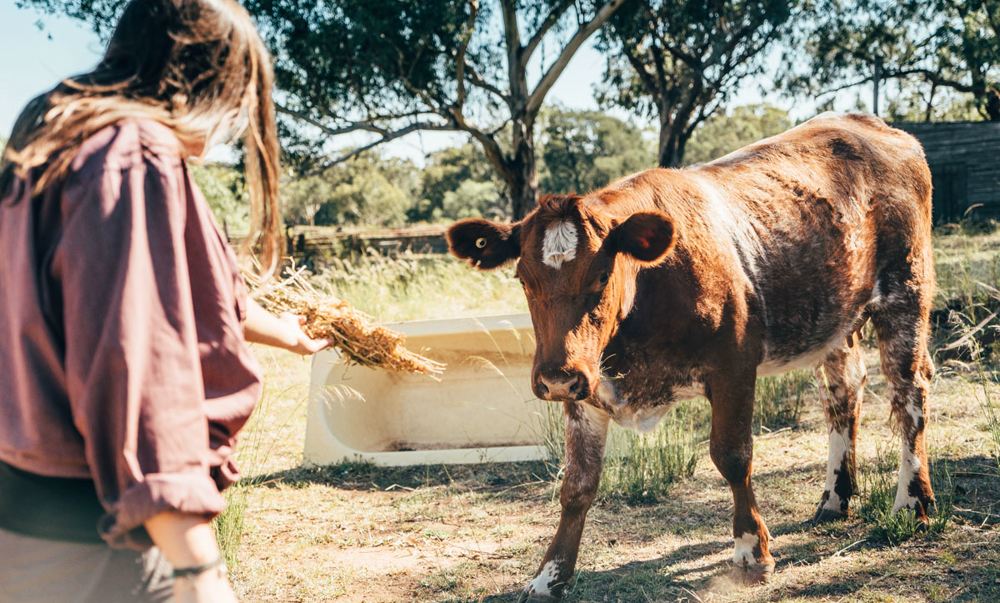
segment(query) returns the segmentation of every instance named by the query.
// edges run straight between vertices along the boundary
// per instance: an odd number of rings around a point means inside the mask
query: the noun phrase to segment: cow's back
[[[930,257],[930,175],[921,147],[915,139],[872,116],[850,115],[818,117],[782,134],[754,144],[704,166],[684,172],[702,193],[703,213],[721,238],[731,238],[734,255],[748,281],[752,308],[764,326],[766,371],[810,364],[832,346],[843,342],[869,302],[878,295],[877,280],[887,265],[905,261],[910,249]]]

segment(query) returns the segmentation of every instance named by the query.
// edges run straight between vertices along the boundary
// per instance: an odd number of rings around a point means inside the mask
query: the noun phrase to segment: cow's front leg
[[[758,510],[751,482],[753,448],[752,443],[752,420],[754,397],[755,374],[738,375],[731,373],[708,379],[707,388],[712,407],[712,422],[710,440],[710,454],[714,464],[730,485],[734,500],[733,532],[734,540],[733,564],[748,572],[748,578],[763,579],[773,570],[774,561],[769,551],[770,534]]]
[[[566,426],[566,467],[560,494],[561,516],[557,531],[543,558],[535,577],[524,590],[520,600],[537,601],[554,600],[560,598],[574,571],[586,515],[597,492],[601,473],[609,418],[606,413],[582,402],[567,402],[565,406]]]

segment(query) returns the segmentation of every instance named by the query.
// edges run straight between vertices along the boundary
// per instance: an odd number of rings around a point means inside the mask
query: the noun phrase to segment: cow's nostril
[[[537,389],[540,396],[544,396],[548,394],[549,390],[549,389],[543,382],[539,381],[537,385]]]
[[[581,381],[578,377],[574,377],[572,381],[569,386],[569,393],[575,394],[579,392],[581,385]]]

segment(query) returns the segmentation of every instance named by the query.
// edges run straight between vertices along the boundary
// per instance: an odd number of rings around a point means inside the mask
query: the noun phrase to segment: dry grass
[[[692,478],[675,483],[657,503],[637,506],[619,497],[602,497],[590,514],[581,553],[580,576],[567,601],[697,601],[689,591],[706,601],[1000,601],[1000,481],[988,449],[990,440],[976,396],[977,385],[956,375],[947,375],[935,382],[929,440],[937,464],[947,460],[954,480],[954,518],[942,533],[916,536],[893,548],[871,538],[874,525],[859,517],[817,528],[805,525],[822,491],[827,438],[821,410],[815,396],[805,400],[799,427],[756,437],[755,483],[762,510],[774,535],[779,570],[769,584],[748,589],[727,582],[731,502],[729,490],[701,449]],[[266,412],[255,417],[250,434],[261,431],[267,452],[244,468],[256,478],[247,488],[245,526],[234,581],[244,601],[507,601],[534,570],[558,520],[558,483],[541,463],[502,465],[385,469],[356,465],[316,469],[299,469],[304,422],[306,363],[277,353],[265,359],[272,380]],[[868,357],[873,382],[866,398],[858,454],[863,466],[877,462],[880,452],[897,446],[874,353]]]
[[[879,537],[885,522],[860,512],[863,502],[875,507],[886,487],[877,481],[886,475],[894,491],[891,451],[897,448],[876,353],[868,351],[869,377],[857,450],[867,483],[851,519],[818,527],[807,526],[823,488],[827,441],[825,421],[814,390],[805,381],[775,394],[798,403],[797,419],[763,422],[755,441],[755,487],[761,508],[775,538],[776,573],[766,585],[745,588],[729,580],[731,494],[701,447],[695,447],[693,477],[680,479],[658,494],[654,503],[637,504],[622,496],[602,496],[590,513],[578,566],[579,574],[567,601],[1000,601],[1000,483],[992,430],[1000,387],[992,372],[978,373],[956,364],[942,363],[932,391],[928,438],[939,496],[946,495],[953,511],[941,529],[905,535],[904,525],[890,539]],[[246,505],[234,583],[244,601],[509,601],[533,572],[558,522],[558,478],[546,463],[382,469],[360,464],[310,469],[300,468],[309,364],[288,355],[259,350],[267,371],[266,403],[254,417],[239,454],[248,481],[240,493]],[[344,298],[368,310],[365,299],[378,299],[380,320],[421,317],[412,298],[386,296],[425,291],[431,301],[424,315],[450,311],[443,299],[452,296],[463,313],[476,311],[471,300],[480,295],[489,310],[508,308],[505,275],[494,272],[484,286],[479,275],[459,281],[449,265],[421,265],[419,281],[406,270],[375,265],[383,280],[342,279]],[[978,241],[946,240],[939,247],[977,258],[974,270],[986,269],[995,262],[977,243],[996,253],[1000,239],[991,234]],[[945,280],[955,284],[960,269],[943,269]]]
[[[289,313],[302,317],[305,323],[303,329],[311,338],[328,340],[343,356],[348,363],[398,372],[422,374],[437,377],[444,369],[444,365],[406,349],[404,336],[374,323],[372,318],[331,294],[320,291],[310,282],[308,272],[291,267],[282,278],[264,281],[249,273],[245,275],[252,288],[252,296],[264,308],[276,314]]]

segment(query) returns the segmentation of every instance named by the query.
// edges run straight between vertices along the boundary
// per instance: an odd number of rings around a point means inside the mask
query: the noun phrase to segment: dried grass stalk
[[[404,345],[406,339],[403,335],[376,324],[372,318],[354,308],[344,301],[318,291],[307,279],[305,269],[293,269],[287,270],[285,278],[263,281],[248,271],[244,276],[251,290],[251,296],[263,307],[273,313],[293,313],[305,318],[304,330],[311,338],[331,340],[332,346],[341,351],[347,362],[367,367],[386,369],[391,371],[424,374],[436,379],[443,372],[445,365],[410,351]]]

